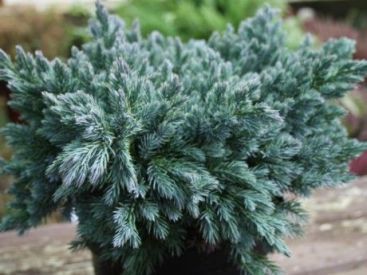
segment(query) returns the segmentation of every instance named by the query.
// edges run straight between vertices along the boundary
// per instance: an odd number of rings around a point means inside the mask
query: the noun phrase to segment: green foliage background
[[[238,0],[234,1],[222,0],[131,0],[122,4],[116,9],[116,13],[129,23],[138,18],[140,22],[143,34],[146,35],[156,30],[166,35],[174,36],[177,35],[186,40],[190,38],[208,38],[214,30],[224,30],[229,22],[236,26],[244,19],[255,14],[258,8],[265,4],[269,4],[274,7],[284,10],[286,6],[286,2],[282,0]]]
[[[287,3],[283,0],[128,0],[118,6],[114,11],[130,25],[137,18],[140,23],[143,35],[147,35],[153,31],[158,31],[165,35],[174,36],[178,36],[185,40],[193,38],[204,39],[208,39],[213,31],[224,31],[229,23],[238,28],[239,23],[243,20],[254,15],[259,8],[266,4],[274,8],[278,8],[285,13],[287,9]],[[294,18],[286,21],[287,34],[287,43],[293,48],[297,46],[302,39],[303,33],[300,25]]]

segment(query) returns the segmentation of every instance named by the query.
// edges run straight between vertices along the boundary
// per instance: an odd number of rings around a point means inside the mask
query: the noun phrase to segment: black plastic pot
[[[228,254],[223,250],[219,250],[209,253],[200,253],[196,250],[193,249],[188,251],[180,257],[172,258],[165,261],[163,265],[157,268],[155,275],[227,275],[239,275],[242,273],[233,265],[228,260]],[[96,275],[123,275],[123,271],[121,266],[112,264],[112,263],[100,261],[98,255],[93,254],[93,263]]]

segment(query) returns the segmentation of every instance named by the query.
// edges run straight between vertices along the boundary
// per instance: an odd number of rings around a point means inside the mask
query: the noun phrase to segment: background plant
[[[281,10],[284,14],[287,9],[287,5],[286,1],[280,0],[239,0],[235,1],[219,0],[155,0],[129,0],[122,3],[114,10],[130,25],[135,19],[139,19],[143,35],[147,35],[156,30],[166,35],[173,36],[180,36],[184,41],[193,38],[199,38],[208,39],[214,31],[224,31],[229,23],[236,27],[245,19],[254,15],[259,8],[265,4]],[[288,31],[287,42],[291,47],[296,47],[303,36],[300,25],[295,18],[291,18],[285,23]]]
[[[10,191],[14,197],[9,215],[2,221],[2,229],[17,229],[21,232],[40,223],[56,209],[62,208],[67,217],[74,210],[80,219],[74,247],[87,247],[106,261],[121,263],[125,274],[150,274],[164,258],[182,255],[193,244],[198,249],[223,249],[229,247],[232,261],[249,274],[277,273],[277,269],[262,253],[274,251],[289,255],[283,237],[300,233],[304,212],[296,200],[291,200],[284,194],[307,195],[316,187],[337,185],[350,179],[347,162],[363,150],[364,146],[348,137],[340,121],[344,111],[333,103],[362,80],[367,72],[367,62],[351,60],[355,44],[347,39],[329,41],[320,49],[313,49],[306,40],[295,52],[285,45],[285,35],[274,13],[264,8],[256,17],[241,24],[238,30],[229,27],[224,33],[214,33],[208,42],[192,40],[186,43],[177,38],[168,38],[156,32],[143,39],[136,24],[130,29],[97,4],[97,18],[89,26],[94,39],[79,50],[75,47],[68,62],[47,60],[41,53],[27,54],[19,47],[14,63],[3,51],[0,56],[0,78],[7,81],[14,95],[10,105],[20,113],[24,124],[8,124],[3,133],[14,150],[13,158],[3,166],[4,172],[17,177]]]
[[[16,45],[22,45],[26,50],[33,51],[41,49],[47,57],[64,56],[68,56],[71,44],[75,44],[74,40],[79,38],[74,36],[75,32],[75,26],[69,21],[65,20],[63,15],[53,10],[49,10],[45,12],[40,12],[36,10],[31,6],[12,6],[10,7],[4,7],[0,9],[1,18],[0,27],[0,47],[8,53],[15,54],[14,50]]]

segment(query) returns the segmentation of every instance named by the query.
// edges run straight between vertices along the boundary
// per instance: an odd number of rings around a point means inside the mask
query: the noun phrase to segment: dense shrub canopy
[[[156,32],[143,40],[136,25],[127,30],[122,21],[108,14],[101,6],[97,4],[97,18],[91,22],[90,29],[94,39],[80,49],[73,48],[71,57],[65,64],[59,60],[48,61],[38,51],[35,55],[27,54],[19,47],[14,63],[4,52],[0,53],[0,78],[7,81],[12,92],[11,106],[21,113],[23,124],[8,124],[3,131],[14,151],[13,159],[4,165],[4,172],[14,175],[16,180],[10,191],[14,197],[10,214],[2,222],[2,229],[16,228],[21,231],[37,225],[54,210],[61,208],[67,216],[74,210],[79,218],[77,237],[73,245],[101,251],[106,258],[122,262],[127,274],[149,274],[160,261],[171,255],[179,255],[192,245],[202,248],[230,247],[232,260],[250,274],[261,274],[277,270],[266,258],[258,254],[255,245],[263,250],[289,254],[282,237],[299,233],[303,212],[297,201],[288,199],[287,194],[306,195],[315,187],[335,185],[350,179],[346,162],[362,150],[362,145],[348,138],[339,118],[344,112],[333,103],[364,78],[367,71],[367,62],[351,60],[354,44],[346,39],[330,41],[317,51],[306,41],[293,53],[284,44],[284,34],[274,12],[266,8],[260,11],[255,18],[243,22],[237,31],[230,28],[223,34],[214,33],[208,42],[191,40],[185,44],[176,38],[167,38]]]

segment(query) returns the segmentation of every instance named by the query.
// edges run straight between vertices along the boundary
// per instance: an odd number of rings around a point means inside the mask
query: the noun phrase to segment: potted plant
[[[20,113],[23,124],[9,124],[2,130],[14,152],[13,158],[3,165],[4,172],[16,176],[10,191],[13,197],[9,214],[2,222],[2,230],[16,229],[22,232],[41,223],[50,213],[61,208],[68,217],[74,210],[79,220],[73,248],[88,248],[93,252],[96,274],[238,274],[242,271],[248,274],[276,273],[278,268],[265,257],[268,252],[289,253],[282,238],[300,233],[304,212],[297,200],[298,196],[308,195],[315,187],[337,185],[350,179],[347,162],[366,147],[348,137],[339,119],[344,112],[333,102],[365,77],[367,62],[351,60],[354,44],[346,39],[330,41],[317,51],[306,41],[293,53],[284,44],[284,33],[273,10],[264,7],[254,18],[243,22],[237,31],[230,28],[223,34],[215,33],[207,42],[194,40],[184,43],[177,38],[165,37],[156,32],[145,38],[140,35],[138,24],[128,29],[121,20],[109,14],[97,3],[97,16],[89,26],[94,39],[80,49],[74,48],[70,59],[64,63],[57,59],[49,61],[41,53],[27,54],[19,47],[14,63],[3,51],[0,55],[0,78],[7,81],[12,93],[11,106]]]

